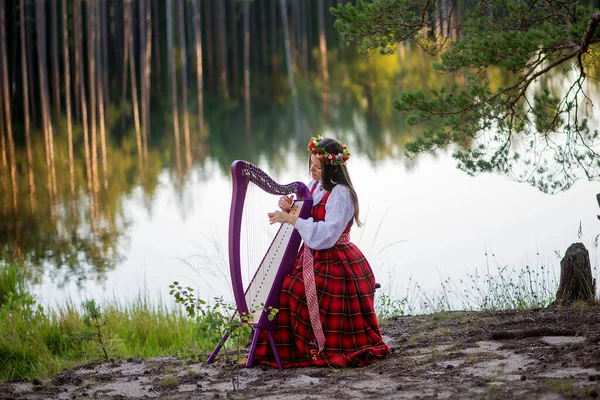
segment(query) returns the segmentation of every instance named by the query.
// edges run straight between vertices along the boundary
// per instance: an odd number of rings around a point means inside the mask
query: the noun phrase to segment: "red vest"
[[[327,200],[331,193],[331,191],[327,191],[323,197],[318,203],[313,205],[311,211],[311,217],[316,221],[325,221],[326,208],[325,207]],[[353,220],[351,219],[348,224],[343,233],[344,234],[349,233]],[[320,185],[316,184],[312,191],[310,192],[314,194],[315,188]]]

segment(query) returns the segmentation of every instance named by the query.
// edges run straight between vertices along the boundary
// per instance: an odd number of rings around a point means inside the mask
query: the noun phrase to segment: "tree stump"
[[[592,278],[591,265],[588,251],[582,243],[574,243],[570,245],[561,261],[561,274],[559,286],[554,304],[567,305],[577,301],[595,301],[595,280]]]

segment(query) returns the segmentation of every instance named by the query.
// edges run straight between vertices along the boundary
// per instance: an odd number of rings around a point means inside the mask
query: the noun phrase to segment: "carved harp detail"
[[[288,184],[279,184],[258,167],[246,161],[238,160],[232,164],[231,170],[233,187],[229,227],[229,257],[231,280],[238,313],[248,316],[248,323],[254,328],[254,332],[247,363],[248,368],[253,365],[255,348],[260,330],[265,329],[280,369],[282,369],[277,350],[271,333],[276,327],[276,320],[269,321],[269,308],[279,308],[279,298],[283,280],[292,270],[301,242],[300,234],[289,224],[282,224],[277,232],[253,277],[245,288],[242,277],[240,241],[242,225],[242,217],[245,199],[249,184],[254,184],[267,193],[275,195],[296,195],[290,213],[302,218],[309,218],[312,205],[312,197],[306,185],[300,182],[295,182]],[[221,346],[227,339],[227,334],[207,361],[212,362]]]

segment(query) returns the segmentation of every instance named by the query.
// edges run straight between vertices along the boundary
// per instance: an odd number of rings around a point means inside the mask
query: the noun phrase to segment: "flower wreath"
[[[342,152],[335,154],[329,153],[322,147],[319,144],[323,137],[322,135],[316,137],[312,137],[308,145],[308,150],[318,158],[323,160],[325,164],[329,164],[337,166],[345,165],[346,161],[350,158],[350,153],[347,148],[346,145],[342,145]]]

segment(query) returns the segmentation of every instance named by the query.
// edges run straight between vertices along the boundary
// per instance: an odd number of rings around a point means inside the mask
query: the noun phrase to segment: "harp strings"
[[[253,298],[257,297],[255,291],[266,290],[260,283],[265,279],[265,271],[259,268],[279,228],[279,224],[270,225],[267,213],[274,211],[277,207],[277,203],[279,196],[269,194],[251,182],[248,187],[244,203],[240,248],[242,253],[240,257],[244,287],[247,291],[246,298]],[[249,285],[253,278],[256,284]],[[258,305],[248,304],[249,308]],[[250,308],[250,312],[255,311]]]

